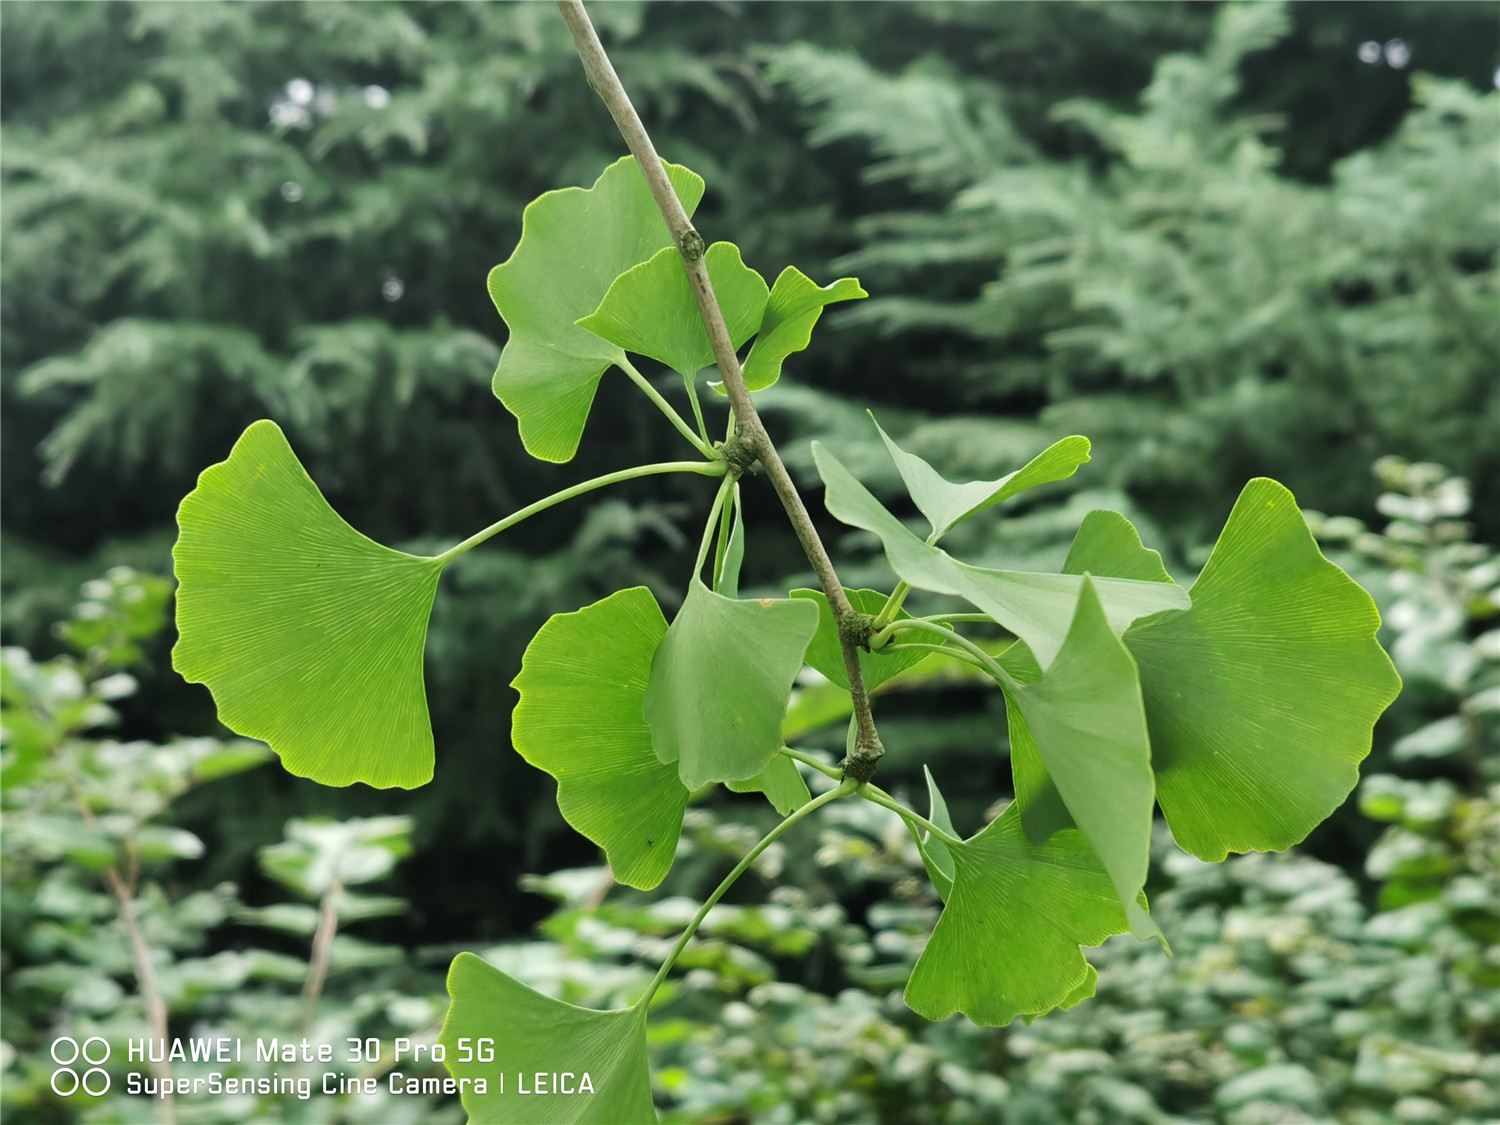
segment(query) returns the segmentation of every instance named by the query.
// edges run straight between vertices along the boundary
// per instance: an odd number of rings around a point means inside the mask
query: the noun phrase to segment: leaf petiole
[[[718,455],[706,438],[706,431],[701,437],[634,366],[622,352],[615,361],[663,413],[668,419],[698,451],[711,460],[718,460]],[[699,405],[694,397],[694,408]]]
[[[684,376],[684,383],[697,424],[699,433],[703,442],[711,448],[712,443],[709,437],[705,419],[697,392],[694,377]]]
[[[876,650],[879,652],[924,651],[951,657],[968,663],[988,673],[989,669],[968,651],[943,645],[909,642],[888,644]]]
[[[811,755],[784,745],[779,749],[781,753],[797,761],[802,763],[834,780],[842,780],[843,776],[842,772],[837,768],[827,765]]]
[[[964,842],[937,826],[926,818],[903,806],[884,791],[869,782],[856,789],[856,795],[898,814],[911,827],[915,826],[924,829],[932,836],[952,846],[961,846]]]
[[[724,478],[717,492],[708,516],[693,571],[695,578],[701,576],[702,569],[707,557],[710,544],[719,522],[721,512],[727,508],[726,501],[733,489],[735,482],[734,474],[728,474]],[[716,462],[725,467],[726,473],[728,466],[724,462]]]
[[[978,662],[1004,689],[1017,690],[1022,685],[992,657],[972,641],[953,630],[934,621],[918,618],[905,618],[891,624],[882,632],[888,637],[907,630],[937,634],[949,643],[957,645],[976,658]],[[876,646],[872,637],[872,648]]]
[[[740,876],[768,847],[793,826],[827,804],[855,792],[857,783],[852,779],[845,779],[841,783],[797,809],[758,841],[713,891],[689,923],[648,986],[637,1006],[647,1006],[688,943],[697,931],[711,910]]]
[[[725,475],[729,468],[721,461],[705,462],[673,462],[657,463],[621,470],[582,482],[541,499],[483,529],[439,555],[431,557],[434,562],[444,565],[501,532],[550,507],[588,492],[617,483],[653,475],[684,472],[716,477]]]
[[[899,582],[897,586],[889,597],[872,624],[872,629],[878,631],[887,627],[895,617],[911,588],[909,584],[903,580]],[[872,636],[872,648],[879,647]]]

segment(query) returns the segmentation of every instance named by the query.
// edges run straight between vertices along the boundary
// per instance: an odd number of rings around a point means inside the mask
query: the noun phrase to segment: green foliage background
[[[711,185],[696,218],[707,238],[732,238],[767,277],[791,261],[819,281],[857,271],[872,299],[830,309],[812,344],[764,396],[768,421],[800,483],[818,495],[808,439],[821,437],[888,501],[901,488],[863,414],[874,405],[897,439],[952,477],[998,477],[1070,431],[1095,438],[1094,462],[1016,514],[955,529],[952,544],[989,565],[1057,564],[1083,511],[1114,506],[1152,529],[1179,575],[1194,568],[1248,476],[1275,475],[1309,508],[1376,521],[1376,457],[1438,460],[1473,483],[1478,541],[1500,540],[1500,329],[1495,4],[905,4],[645,5],[601,4],[594,16],[664,155],[700,170]],[[0,45],[4,253],[0,263],[0,559],[3,639],[48,658],[81,582],[121,563],[167,575],[176,503],[252,419],[274,417],[339,513],[377,541],[428,553],[575,479],[666,456],[674,435],[618,375],[605,378],[580,457],[561,468],[528,459],[488,383],[504,339],[483,278],[516,244],[522,206],[542,190],[590,180],[622,151],[551,4],[10,4]],[[594,863],[594,850],[565,828],[545,777],[509,751],[510,680],[540,623],[630,585],[651,586],[670,616],[690,550],[689,485],[665,477],[544,516],[455,563],[437,596],[425,670],[439,755],[434,783],[412,793],[322,789],[269,767],[194,789],[173,803],[173,821],[209,843],[204,855],[173,869],[200,891],[227,879],[268,891],[254,858],[294,815],[412,815],[414,853],[393,876],[410,914],[363,925],[402,946],[524,939],[551,908],[520,876]],[[919,761],[930,760],[965,825],[1006,795],[1002,718],[980,692],[956,683],[882,700],[888,782],[920,790]],[[1452,653],[1482,632],[1485,582],[1458,614],[1418,598],[1403,672],[1411,686],[1378,730],[1373,767],[1476,786],[1462,753],[1392,759],[1393,746],[1451,715],[1455,698],[1494,687]],[[220,735],[206,691],[172,676],[160,635],[146,642],[138,693],[118,701],[122,738]],[[750,480],[746,592],[810,584],[769,492]],[[1349,810],[1308,843],[1370,896],[1363,864],[1380,828]],[[777,971],[819,994],[836,995],[845,971],[830,961],[787,957]],[[828,523],[846,584],[858,587],[874,544]],[[1409,67],[1360,62],[1355,48],[1401,36],[1412,48]],[[1412,565],[1365,554],[1382,606],[1413,600],[1380,576]],[[858,920],[878,901],[853,880],[831,893]]]

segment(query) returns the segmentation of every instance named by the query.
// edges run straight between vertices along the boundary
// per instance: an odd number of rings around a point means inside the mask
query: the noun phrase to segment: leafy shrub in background
[[[435,1039],[444,1006],[438,974],[413,969],[400,946],[369,942],[341,932],[345,925],[402,912],[404,901],[356,892],[353,887],[384,879],[409,848],[410,822],[403,818],[288,822],[285,842],[262,850],[261,867],[272,883],[304,900],[248,906],[232,883],[184,894],[181,867],[203,855],[203,841],[170,821],[173,802],[190,789],[236,777],[271,758],[264,745],[241,740],[179,739],[162,745],[99,737],[117,718],[111,705],[133,694],[141,644],[163,630],[170,585],[154,576],[119,568],[84,587],[84,599],[56,631],[77,654],[38,663],[22,649],[5,648],[0,673],[4,749],[0,756],[0,893],[3,903],[0,1067],[6,1120],[155,1121],[154,1099],[123,1094],[127,1069],[161,1077],[166,1071],[127,1059],[127,1039],[226,1036],[250,1044],[243,1062],[217,1068],[231,1079],[265,1078],[289,1068],[254,1061],[255,1039],[300,1030],[315,1041],[342,1045],[348,1035]],[[422,1097],[387,1098],[381,1094],[299,1100],[285,1095],[178,1096],[178,1120],[230,1123],[249,1120],[356,1121],[378,1125],[456,1119],[456,1113]],[[50,1044],[59,1035],[103,1038],[112,1046],[109,1096],[59,1099],[51,1088]],[[378,1064],[348,1071],[382,1078],[393,1062],[388,1053]],[[267,940],[248,927],[286,936]]]

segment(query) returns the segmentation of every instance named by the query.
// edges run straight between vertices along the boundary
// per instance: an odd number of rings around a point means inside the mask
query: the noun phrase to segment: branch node
[[[703,258],[705,251],[705,242],[701,235],[693,228],[688,228],[677,238],[677,247],[684,260],[688,263],[694,263]]]
[[[874,777],[880,759],[885,753],[883,746],[877,737],[872,744],[857,744],[841,763],[844,777],[863,785]]]
[[[874,630],[875,615],[852,610],[848,616],[839,617],[837,623],[841,642],[868,652],[870,648],[869,642]]]
[[[719,455],[736,475],[742,475],[753,468],[759,460],[759,453],[754,442],[745,440],[742,431],[738,431],[724,441],[715,443],[714,447]]]

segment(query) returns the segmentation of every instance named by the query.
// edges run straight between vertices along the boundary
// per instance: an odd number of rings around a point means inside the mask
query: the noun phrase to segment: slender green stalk
[[[688,943],[697,931],[711,910],[734,883],[765,850],[790,828],[822,807],[855,791],[857,783],[850,777],[793,812],[761,839],[741,860],[715,889],[689,923],[649,985],[638,1005],[647,1005]]]
[[[784,745],[779,749],[781,753],[837,781],[842,779],[842,772],[835,767],[827,765],[811,755]]]
[[[996,624],[990,615],[982,613],[940,613],[922,617],[918,620],[942,623],[983,623]]]
[[[726,505],[726,499],[733,489],[735,482],[733,475],[726,475],[717,492],[706,523],[693,571],[695,577],[701,576],[702,569],[707,557],[710,544],[722,510]]]
[[[941,636],[948,642],[959,646],[978,658],[980,665],[1004,688],[1015,690],[1021,686],[1018,681],[987,653],[972,641],[953,630],[935,622],[917,618],[904,618],[890,625],[891,635],[908,630],[932,633]]]
[[[889,597],[872,624],[872,629],[878,631],[889,625],[895,617],[911,588],[905,581],[901,581]],[[876,643],[876,638],[871,637],[871,649],[879,647]]]
[[[968,651],[943,645],[910,642],[888,644],[876,651],[884,652],[905,651],[924,651],[952,657],[970,664],[987,672],[990,670]]]
[[[711,447],[712,443],[709,437],[705,419],[697,392],[694,377],[684,376],[684,383],[703,443]]]
[[[867,784],[855,791],[858,796],[898,814],[910,826],[919,826],[933,836],[949,845],[960,846],[963,842],[952,834],[940,828],[924,817],[903,806],[878,787]]]
[[[712,587],[716,592],[721,584],[724,561],[726,557],[728,541],[732,533],[732,519],[734,511],[739,503],[739,489],[735,488],[733,502],[724,505],[720,515],[720,521],[716,540],[712,576]]]
[[[694,431],[675,409],[622,354],[617,361],[620,366],[626,373],[663,413],[674,426],[705,456],[715,460],[717,456],[705,433],[701,436]]]
[[[569,487],[533,503],[478,532],[441,554],[432,557],[433,561],[444,565],[501,532],[550,507],[591,491],[617,483],[653,475],[686,472],[709,476],[723,476],[729,469],[722,461],[705,462],[668,462],[638,466],[597,477]]]

